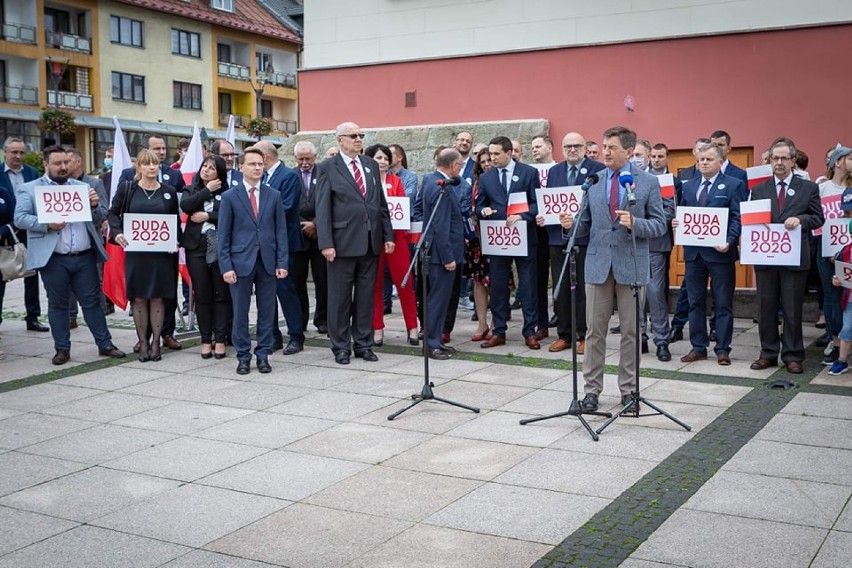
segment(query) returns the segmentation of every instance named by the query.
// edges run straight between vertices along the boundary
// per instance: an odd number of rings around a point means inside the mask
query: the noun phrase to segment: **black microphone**
[[[461,184],[461,178],[458,176],[454,176],[448,179],[440,179],[437,183],[439,187],[452,186],[457,186]]]
[[[634,179],[631,173],[626,171],[621,173],[620,171],[618,180],[621,187],[624,187],[627,192],[628,202],[629,205],[633,205],[636,203],[636,199],[635,194],[633,189]]]
[[[581,186],[581,188],[584,192],[588,190],[592,185],[596,184],[599,180],[599,175],[593,173],[586,177],[584,182]]]

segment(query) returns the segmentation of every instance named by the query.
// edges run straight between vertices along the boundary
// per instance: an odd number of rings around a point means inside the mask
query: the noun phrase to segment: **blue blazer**
[[[735,262],[738,257],[738,244],[741,231],[740,208],[740,203],[749,198],[744,184],[738,179],[719,173],[709,190],[706,203],[706,207],[728,208],[728,226],[726,242],[730,245],[728,251],[724,253],[719,252],[711,247],[684,246],[684,260],[688,262],[696,260],[700,256],[705,262]],[[698,194],[703,183],[703,177],[699,176],[683,183],[682,197],[679,205],[693,207],[698,207]]]
[[[0,239],[7,238],[11,240],[11,235],[8,229],[5,225],[13,225],[14,221],[14,213],[17,200],[13,187],[6,171],[5,164],[0,162],[0,199],[4,199],[8,205],[7,217],[0,213]],[[23,163],[22,170],[22,176],[25,183],[32,181],[38,178],[39,174],[37,170],[31,166]],[[2,204],[0,204],[0,211],[2,211]]]
[[[162,179],[160,183],[174,187],[178,193],[182,193],[185,188],[185,183],[181,172],[162,163],[159,166]],[[136,174],[136,167],[130,167],[122,170],[118,183],[129,182],[133,182]]]
[[[479,185],[475,208],[475,213],[480,220],[503,220],[507,218],[508,195],[500,180],[500,169],[495,167],[480,176]],[[535,218],[537,214],[537,204],[535,190],[540,186],[538,170],[528,165],[516,162],[514,168],[513,179],[510,185],[509,193],[523,193],[529,206],[529,211],[520,215],[527,224],[528,252],[537,244],[537,240]],[[489,207],[496,211],[491,215],[486,217],[482,213],[482,208]]]
[[[302,187],[301,176],[292,169],[279,162],[279,166],[275,170],[274,174],[267,180],[267,184],[281,194],[281,198],[284,209],[287,226],[287,237],[290,252],[303,251],[303,242],[300,221],[300,211]]]
[[[460,265],[464,259],[464,243],[465,233],[461,207],[458,195],[455,191],[446,191],[436,210],[435,206],[442,189],[437,182],[445,177],[440,173],[434,172],[424,176],[421,190],[422,198],[424,219],[429,219],[435,211],[429,231],[426,238],[430,243],[430,264],[443,265],[448,264],[454,261]]]
[[[731,162],[729,162],[727,169],[721,172],[725,175],[729,177],[733,177],[741,181],[746,189],[748,186],[748,180],[746,171],[740,168]]]
[[[288,269],[288,250],[286,221],[279,191],[262,184],[258,206],[258,219],[255,218],[244,186],[234,187],[222,194],[218,218],[218,243],[220,272],[223,274],[234,269],[238,277],[247,277],[256,266],[259,249],[263,267],[268,274],[274,275],[276,269]]]
[[[14,211],[16,202],[12,191],[0,185],[0,243],[11,245],[13,241],[12,237],[11,230],[7,225],[14,228],[13,221]]]
[[[548,173],[549,186],[553,187],[562,187],[566,185],[569,167],[566,161],[562,161],[551,167]],[[578,165],[578,175],[575,185],[582,185],[590,174],[596,173],[606,168],[604,164],[584,157]],[[567,243],[570,236],[570,230],[565,232],[559,224],[546,226],[550,246],[560,246],[564,247]],[[588,236],[575,238],[575,244],[580,245],[587,245],[589,241]]]

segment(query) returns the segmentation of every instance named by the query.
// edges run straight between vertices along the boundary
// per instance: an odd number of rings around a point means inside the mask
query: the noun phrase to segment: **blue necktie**
[[[577,170],[576,166],[571,166],[569,170],[567,181],[567,186],[572,186],[576,184],[577,176]]]
[[[268,172],[264,172],[262,176],[262,180],[261,180],[263,184],[267,184],[269,177],[269,176]]]
[[[508,193],[509,187],[508,188],[507,177],[507,168],[506,170],[505,168],[501,170],[501,182],[503,186],[505,191]]]

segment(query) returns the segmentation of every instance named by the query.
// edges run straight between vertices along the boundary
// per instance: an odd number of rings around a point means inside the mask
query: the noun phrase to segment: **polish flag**
[[[772,175],[772,169],[770,165],[760,165],[747,168],[746,170],[748,183],[748,190],[751,191],[753,187],[769,179]]]
[[[109,260],[104,264],[103,287],[104,294],[117,306],[124,310],[127,306],[125,274],[125,255],[124,250],[121,246],[106,242],[106,250]],[[118,118],[114,116],[113,120],[115,127],[113,162],[111,181],[109,191],[111,205],[117,189],[120,171],[133,166]]]
[[[661,187],[661,198],[675,198],[675,187],[673,174],[669,173],[657,175],[659,183]]]
[[[407,232],[407,241],[412,244],[416,244],[419,240],[422,234],[423,226],[423,222],[411,222],[410,228]]]
[[[191,186],[195,175],[200,168],[203,161],[203,153],[202,144],[198,127],[196,120],[193,127],[193,132],[191,140],[185,156],[182,162],[180,169],[184,182],[187,187]]]
[[[745,225],[766,224],[771,223],[771,199],[761,199],[752,201],[742,201],[740,205],[741,207],[741,224]]]
[[[529,211],[529,205],[527,199],[526,193],[515,192],[513,193],[509,193],[507,212],[507,216],[524,213]]]

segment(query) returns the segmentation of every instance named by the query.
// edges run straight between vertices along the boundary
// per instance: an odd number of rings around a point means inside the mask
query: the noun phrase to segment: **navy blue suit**
[[[719,173],[709,188],[705,207],[723,208],[728,210],[728,224],[726,241],[730,248],[725,252],[720,252],[711,247],[684,246],[683,251],[686,268],[684,281],[689,301],[689,334],[693,352],[706,355],[709,344],[706,317],[706,296],[709,277],[713,303],[713,314],[715,318],[716,343],[714,351],[718,355],[730,353],[733,330],[733,312],[732,307],[735,284],[735,262],[738,257],[737,248],[741,231],[740,214],[740,203],[747,198],[746,186],[738,179]],[[699,195],[705,180],[700,176],[684,182],[680,206],[699,207]]]
[[[222,194],[218,220],[219,267],[223,275],[232,270],[236,272],[237,282],[230,286],[233,308],[232,340],[240,362],[251,359],[251,342],[248,329],[248,315],[253,284],[255,289],[257,313],[257,346],[256,353],[259,360],[266,359],[272,351],[276,296],[275,269],[286,269],[288,265],[288,250],[286,220],[279,192],[266,185],[261,185],[258,203],[258,219],[254,217],[246,188],[242,184]]]
[[[731,162],[728,162],[728,166],[720,172],[729,177],[733,177],[741,181],[746,189],[748,188],[748,182],[747,173],[744,169],[740,168]]]
[[[491,308],[495,335],[505,337],[508,319],[510,312],[508,283],[510,278],[512,261],[516,264],[519,280],[518,286],[522,293],[521,299],[524,322],[522,334],[526,338],[534,336],[538,322],[536,298],[537,275],[536,270],[536,248],[537,244],[535,218],[537,211],[535,190],[540,186],[538,170],[522,163],[515,163],[513,176],[509,188],[509,193],[523,193],[529,206],[529,211],[521,214],[521,222],[527,224],[528,252],[524,257],[490,256],[491,300]],[[503,220],[507,218],[508,195],[501,181],[502,168],[494,167],[480,177],[475,209],[477,217],[484,220]],[[482,210],[487,207],[495,211],[489,216],[483,215]]]
[[[5,163],[0,163],[0,195],[9,205],[8,216],[0,216],[0,243],[12,244],[11,235],[5,225],[11,225],[14,229],[13,217],[17,199],[11,181],[8,176]],[[41,314],[39,295],[39,276],[36,274],[24,279],[24,297],[27,322],[35,321]],[[24,163],[22,167],[22,176],[24,183],[37,179],[40,175],[36,169]],[[2,322],[2,315],[3,299],[5,295],[6,283],[0,279],[0,322]],[[20,241],[27,245],[27,231],[19,230],[15,232]],[[3,190],[5,190],[5,196],[3,196]]]

